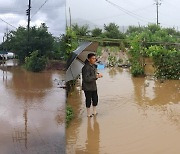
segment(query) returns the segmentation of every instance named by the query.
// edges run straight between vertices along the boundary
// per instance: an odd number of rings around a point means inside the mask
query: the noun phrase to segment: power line
[[[16,29],[18,28],[16,27],[4,20],[5,19],[0,18],[0,20],[12,27]]]
[[[49,0],[45,0],[45,1],[39,8],[32,16],[31,19],[38,13],[41,9],[48,1]]]
[[[171,8],[172,6],[174,11],[174,8],[177,9],[178,12],[180,8],[178,6],[180,5],[174,5],[174,3],[172,4],[171,2],[167,1],[164,2],[169,4],[167,5],[169,6],[170,4]]]
[[[98,18],[90,21],[97,21],[104,20],[109,18],[113,18],[122,16],[124,14],[122,13],[120,14],[118,14],[106,17],[102,18]],[[148,5],[148,6],[141,8],[140,8],[133,10],[133,12],[137,12],[138,10],[138,12],[153,6],[154,5]]]
[[[146,22],[149,22],[149,19],[147,20],[144,17],[142,17],[128,10],[127,10],[121,7],[122,7],[108,0],[104,0],[110,4],[114,6],[126,14],[139,20],[146,21]],[[144,18],[143,20],[142,18]],[[144,20],[145,19],[145,20]]]

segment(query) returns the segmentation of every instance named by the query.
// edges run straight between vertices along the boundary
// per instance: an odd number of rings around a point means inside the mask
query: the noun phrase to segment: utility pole
[[[3,52],[4,50],[4,45],[5,39],[5,35],[4,33],[3,40]]]
[[[157,25],[161,24],[159,22],[159,7],[161,4],[161,0],[155,0],[156,9],[157,15]]]
[[[68,26],[67,23],[67,14],[66,9],[67,1],[65,1],[65,14],[66,26],[66,30]]]
[[[3,51],[7,51],[8,49],[8,43],[9,37],[9,33],[8,24],[7,26],[4,33],[3,40]]]
[[[70,22],[70,30],[72,25],[71,20],[71,11],[69,6],[69,10]]]
[[[31,18],[30,20],[31,10],[31,0],[29,0],[28,9],[26,10],[26,14],[28,17],[28,26],[27,24],[28,36],[27,38],[28,42],[28,47],[27,47],[29,51],[29,32],[30,26],[30,22]]]
[[[140,22],[138,22],[139,29],[141,27]]]
[[[8,49],[8,45],[9,33],[8,25],[7,24],[6,31],[6,52]]]
[[[29,0],[28,10],[27,8],[26,13],[26,14],[28,17],[28,23],[27,28],[29,33],[30,24],[30,20],[31,8],[31,0]]]

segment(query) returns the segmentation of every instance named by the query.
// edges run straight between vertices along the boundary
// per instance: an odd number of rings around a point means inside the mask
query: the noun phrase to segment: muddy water
[[[8,67],[2,68],[2,64],[0,67],[0,153],[5,154],[44,154],[49,153],[54,154],[65,153],[65,131],[64,118],[65,94],[65,90],[58,87],[58,80],[64,79],[64,72],[55,71],[51,71],[40,73],[34,73],[28,72],[24,70],[17,66],[13,66],[11,61],[8,62]],[[4,75],[3,70],[5,70]]]
[[[141,78],[132,78],[128,70],[122,69],[107,69],[103,71],[104,77],[98,80],[99,103],[98,110],[99,114],[95,117],[89,119],[86,117],[86,113],[84,101],[84,94],[80,87],[80,83],[76,88],[75,91],[71,93],[67,100],[69,104],[71,104],[75,111],[76,118],[72,121],[66,131],[67,145],[67,153],[70,154],[144,154],[180,154],[180,145],[179,147],[180,139],[180,81],[154,81],[151,77]]]

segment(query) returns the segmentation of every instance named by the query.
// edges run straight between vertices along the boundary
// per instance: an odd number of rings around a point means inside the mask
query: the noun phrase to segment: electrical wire
[[[31,20],[41,9],[48,1],[49,0],[45,0],[45,1],[38,9],[31,17]]]
[[[149,18],[148,20],[146,19],[145,18],[138,15],[126,9],[125,9],[118,5],[108,0],[104,0],[107,2],[120,10],[126,14],[139,20],[140,20],[147,22],[151,22],[153,21],[149,21]],[[142,18],[143,18],[143,19],[142,20]],[[146,20],[144,20],[144,19],[145,19]]]
[[[101,18],[90,20],[94,22],[95,21],[99,21],[106,20],[106,19],[119,17],[123,15],[123,13],[115,15],[114,15],[102,18]],[[152,5],[148,5],[148,6],[134,10],[133,12],[137,12],[138,10],[138,12],[148,8],[151,7],[152,7]]]
[[[16,29],[18,28],[16,27],[4,20],[5,19],[0,18],[0,20],[12,27]]]

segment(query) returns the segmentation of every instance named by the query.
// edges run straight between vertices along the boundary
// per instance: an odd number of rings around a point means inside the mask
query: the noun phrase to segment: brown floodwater
[[[98,116],[91,118],[86,118],[85,99],[84,94],[81,90],[81,82],[76,86],[75,90],[71,93],[67,99],[67,101],[73,108],[75,112],[75,119],[70,124],[66,131],[66,146],[68,154],[143,154],[180,154],[180,145],[179,147],[180,139],[180,80],[162,81],[154,80],[151,75],[144,78],[132,78],[128,69],[115,68],[111,68],[100,71],[104,74],[104,78],[97,80],[99,97]]]
[[[65,153],[65,134],[64,113],[65,101],[66,97],[64,89],[58,88],[64,78],[64,72],[58,71],[45,71],[41,73],[36,73],[28,72],[18,66],[15,66],[12,60],[7,61],[7,67],[0,66],[0,153],[3,154],[56,154]]]

